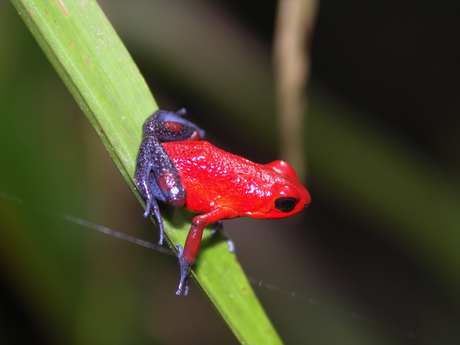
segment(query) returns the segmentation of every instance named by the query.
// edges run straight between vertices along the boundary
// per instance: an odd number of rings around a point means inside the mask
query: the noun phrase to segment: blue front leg
[[[150,116],[145,122],[143,126],[143,132],[145,136],[141,143],[138,153],[136,171],[134,177],[141,193],[146,202],[144,217],[146,217],[152,212],[157,222],[160,233],[159,245],[163,244],[164,232],[163,223],[157,201],[158,200],[165,202],[174,206],[183,206],[186,202],[186,192],[173,162],[161,143],[162,142],[185,140],[198,140],[204,136],[204,131],[189,121],[185,120],[181,116],[185,114],[185,108],[175,112],[164,110],[159,110]]]
[[[147,217],[151,210],[157,222],[160,232],[160,238],[159,245],[163,243],[164,232],[163,223],[157,201],[157,199],[175,206],[183,206],[186,201],[186,194],[185,189],[180,180],[179,175],[172,161],[158,139],[150,135],[142,140],[137,159],[137,165],[134,177],[141,193],[146,202],[144,217]]]

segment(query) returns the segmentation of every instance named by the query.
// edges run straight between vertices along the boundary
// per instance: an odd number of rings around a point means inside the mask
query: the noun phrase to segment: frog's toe
[[[212,235],[216,235],[218,232],[222,232],[226,239],[229,247],[229,252],[234,253],[235,251],[235,245],[234,243],[228,235],[224,232],[223,227],[223,221],[221,220],[219,221],[218,221],[216,226],[212,231]]]
[[[178,255],[179,262],[180,268],[180,275],[181,273],[180,282],[175,295],[180,296],[182,292],[183,287],[184,289],[184,295],[187,295],[189,290],[189,276],[190,266],[188,262],[184,259],[183,255],[184,251],[183,247],[179,244],[176,244],[177,247],[179,252]]]
[[[145,210],[143,216],[145,218],[147,218],[149,216],[151,207],[152,206],[150,201],[147,201],[146,204]]]

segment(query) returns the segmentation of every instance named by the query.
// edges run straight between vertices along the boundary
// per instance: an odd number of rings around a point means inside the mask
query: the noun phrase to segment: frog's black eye
[[[296,205],[298,201],[297,199],[290,197],[280,197],[275,200],[275,208],[280,211],[285,212],[290,212]]]

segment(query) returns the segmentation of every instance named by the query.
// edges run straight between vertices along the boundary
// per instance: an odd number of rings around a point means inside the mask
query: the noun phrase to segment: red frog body
[[[263,165],[252,162],[242,157],[228,153],[201,139],[205,132],[180,116],[186,114],[183,108],[178,112],[159,110],[147,119],[143,127],[145,137],[142,141],[137,160],[135,179],[141,193],[146,201],[145,218],[152,212],[157,220],[160,230],[160,245],[163,240],[163,225],[161,215],[156,201],[160,200],[175,206],[184,206],[189,210],[200,214],[194,217],[184,248],[178,244],[181,279],[176,294],[180,295],[185,284],[184,294],[188,294],[188,280],[190,267],[196,258],[200,244],[204,227],[217,222],[220,229],[222,220],[245,216],[262,219],[284,218],[299,213],[310,203],[310,195],[303,185],[299,182],[293,169],[287,162],[276,161]],[[229,241],[231,252],[234,245]]]
[[[162,144],[174,163],[187,193],[185,207],[191,211],[199,213],[207,213],[220,210],[224,220],[242,216],[248,216],[253,218],[266,219],[284,218],[289,215],[295,214],[303,210],[310,201],[309,193],[298,180],[292,167],[283,161],[277,161],[264,165],[255,163],[245,158],[229,153],[214,146],[206,141],[181,141],[177,142],[166,142]],[[279,210],[274,207],[274,200],[281,196],[292,197],[298,200],[303,199],[305,204],[299,203],[288,213]]]

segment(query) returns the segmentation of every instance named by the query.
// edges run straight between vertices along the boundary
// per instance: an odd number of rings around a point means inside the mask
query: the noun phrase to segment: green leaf
[[[129,187],[143,205],[142,199],[137,190],[133,178],[137,151],[142,137],[141,126],[146,117],[158,108],[141,74],[122,43],[98,5],[96,1],[24,0],[12,0],[13,4],[59,75],[81,108],[100,138]],[[192,270],[192,275],[208,298],[237,337],[241,343],[277,344],[282,342],[265,314],[234,255],[228,252],[228,245],[220,238],[213,238],[206,232],[198,259]],[[168,243],[184,243],[190,224],[190,215],[180,210],[175,210],[171,219],[165,219],[166,236]]]

